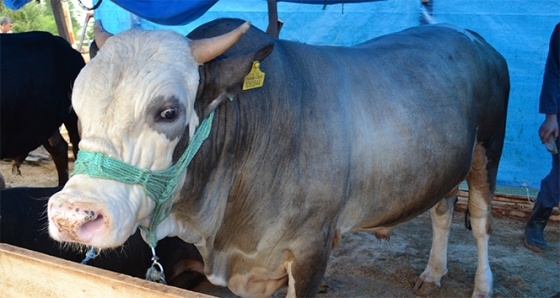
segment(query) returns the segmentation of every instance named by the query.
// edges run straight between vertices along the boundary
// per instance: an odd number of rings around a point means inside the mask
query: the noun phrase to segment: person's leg
[[[544,229],[552,212],[553,207],[558,206],[560,199],[560,163],[559,154],[554,154],[552,157],[552,168],[550,172],[541,182],[541,188],[537,197],[532,214],[527,224],[525,231],[525,245],[530,249],[541,252],[548,246],[544,238]],[[560,140],[559,137],[556,141],[557,147]]]

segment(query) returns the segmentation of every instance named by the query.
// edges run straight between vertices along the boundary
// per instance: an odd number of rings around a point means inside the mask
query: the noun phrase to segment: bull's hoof
[[[16,165],[12,166],[12,174],[21,176],[21,172],[19,168],[19,166],[14,166]]]
[[[472,296],[472,298],[488,298],[492,297],[491,293],[485,292],[474,292]]]
[[[435,283],[431,282],[424,281],[423,279],[419,278],[418,278],[415,283],[413,290],[414,294],[424,297],[429,296],[434,296],[434,295],[440,288]]]

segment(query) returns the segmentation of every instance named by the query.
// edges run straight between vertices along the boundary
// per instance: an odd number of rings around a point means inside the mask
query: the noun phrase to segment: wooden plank
[[[500,216],[528,220],[533,210],[534,202],[529,201],[527,197],[510,194],[496,194],[493,199],[492,206],[492,214],[495,216]],[[468,202],[468,192],[460,190],[458,193],[458,201],[455,207],[455,211],[462,212],[466,210]],[[554,207],[551,215],[548,221],[556,222],[560,222],[560,211],[559,207]],[[530,199],[534,200],[537,199],[533,197]]]
[[[68,5],[66,1],[60,0],[50,0],[51,6],[57,27],[59,35],[63,38],[68,41],[70,45],[74,45],[74,40],[72,26],[70,19],[70,15]]]
[[[196,298],[206,298],[213,297],[201,293],[197,293],[136,278],[126,275],[72,262],[10,245],[0,243],[0,296],[6,298],[39,297],[73,298],[78,297],[131,297],[154,298],[177,298],[181,297]]]
[[[523,196],[515,194],[501,193],[495,193],[493,200],[494,201],[500,201],[513,202],[523,204],[532,204],[531,200],[534,201],[536,200],[536,197],[532,196]],[[459,190],[458,192],[458,196],[467,198],[468,196],[468,191],[464,190]]]

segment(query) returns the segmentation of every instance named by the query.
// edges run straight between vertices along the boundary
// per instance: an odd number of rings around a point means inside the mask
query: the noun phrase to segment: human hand
[[[558,138],[559,134],[559,129],[557,119],[557,115],[551,114],[547,114],[545,119],[544,121],[541,125],[538,132],[542,143],[545,144],[551,135],[554,139]]]

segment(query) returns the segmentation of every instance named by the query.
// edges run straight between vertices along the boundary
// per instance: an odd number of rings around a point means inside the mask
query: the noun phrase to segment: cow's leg
[[[26,153],[24,154],[18,155],[14,157],[13,156],[12,165],[12,174],[21,176],[20,165],[24,162],[28,155],[28,153]]]
[[[76,114],[73,109],[71,109],[65,121],[64,120],[64,125],[68,133],[68,136],[72,145],[72,149],[74,157],[74,159],[76,159],[79,148],[80,136],[78,126],[78,118]]]
[[[495,187],[497,170],[501,149],[498,152],[490,147],[488,150],[480,143],[475,146],[471,170],[467,178],[469,189],[468,211],[469,209],[473,235],[477,243],[478,257],[477,271],[476,271],[473,297],[488,297],[492,295],[492,287],[493,279],[488,256],[488,244],[491,231],[492,216],[491,211],[491,203]]]
[[[56,167],[58,175],[59,186],[63,186],[68,180],[68,143],[63,139],[58,130],[56,130],[53,134],[43,145],[52,157]]]
[[[422,296],[430,294],[434,285],[441,286],[441,279],[447,272],[447,252],[448,242],[453,216],[454,207],[457,200],[457,192],[458,188],[456,188],[436,205],[430,209],[430,213],[432,222],[433,237],[428,264],[426,268],[415,283],[414,290],[415,293]]]
[[[2,174],[0,172],[0,190],[5,189],[6,187],[5,179],[4,178]]]

